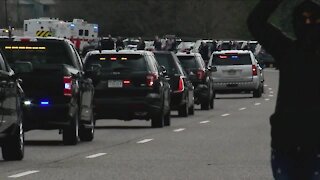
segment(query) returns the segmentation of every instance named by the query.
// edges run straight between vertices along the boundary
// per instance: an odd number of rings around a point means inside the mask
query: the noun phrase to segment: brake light
[[[125,86],[129,86],[131,83],[131,81],[129,80],[123,80],[123,85]]]
[[[197,77],[200,81],[201,80],[204,78],[205,74],[204,70],[200,69],[197,71]]]
[[[158,75],[154,73],[150,74],[148,74],[146,78],[147,80],[147,85],[148,87],[152,87],[154,84],[155,80],[159,79],[158,78]]]
[[[253,76],[257,76],[257,66],[256,65],[252,65],[252,74]]]
[[[64,89],[63,93],[64,91],[64,96],[72,96],[72,77],[70,76],[64,76],[63,80],[64,84]]]
[[[179,79],[178,90],[174,91],[177,93],[183,92],[184,90],[184,81],[182,76],[181,75]]]

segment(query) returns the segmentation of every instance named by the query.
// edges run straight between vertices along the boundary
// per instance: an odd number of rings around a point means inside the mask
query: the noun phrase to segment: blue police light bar
[[[49,101],[41,101],[40,104],[43,105],[49,105]]]

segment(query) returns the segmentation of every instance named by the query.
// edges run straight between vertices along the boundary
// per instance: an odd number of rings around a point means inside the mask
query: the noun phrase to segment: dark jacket
[[[320,55],[319,51],[313,51],[309,48],[302,45],[303,39],[293,40],[284,35],[279,29],[268,23],[269,16],[275,11],[279,4],[277,0],[261,0],[249,16],[248,19],[248,26],[254,38],[273,56],[279,67],[280,73],[278,94],[275,111],[270,119],[271,127],[272,147],[277,149],[288,150],[298,146],[314,149],[320,146],[320,78],[319,74],[320,60]]]

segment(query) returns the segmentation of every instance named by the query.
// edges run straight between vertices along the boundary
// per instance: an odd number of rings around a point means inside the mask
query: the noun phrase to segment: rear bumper
[[[162,104],[160,95],[155,93],[151,93],[144,97],[116,97],[98,98],[94,98],[94,106],[93,110],[95,119],[118,119],[125,120],[140,119],[147,120],[154,116],[158,115],[161,110]]]
[[[260,83],[259,78],[253,78],[253,80],[248,82],[215,82],[214,85],[215,89],[218,93],[220,91],[233,90],[255,90],[259,88]]]
[[[60,129],[69,125],[70,125],[71,120],[77,112],[77,108],[76,105],[68,104],[62,104],[58,105],[53,105],[45,106],[35,105],[25,106],[23,107],[24,123],[24,129],[26,130],[37,129]]]
[[[186,98],[187,94],[186,96],[186,92],[183,92],[179,93],[171,93],[171,100],[170,104],[171,110],[177,110],[183,105],[187,103]]]

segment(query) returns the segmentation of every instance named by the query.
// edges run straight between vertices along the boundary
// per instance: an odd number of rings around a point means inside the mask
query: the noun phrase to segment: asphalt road
[[[14,178],[36,180],[86,180],[91,179],[98,180],[102,179],[139,180],[161,179],[170,180],[176,179],[187,180],[272,180],[269,158],[270,154],[270,134],[269,117],[274,110],[278,84],[278,72],[273,69],[265,69],[265,92],[262,98],[252,98],[252,94],[239,94],[217,95],[215,110],[201,111],[198,106],[195,115],[187,118],[178,118],[176,112],[172,112],[172,126],[160,129],[150,129],[150,122],[142,121],[135,121],[127,122],[115,120],[98,120],[94,140],[90,142],[81,142],[75,146],[64,146],[61,141],[63,137],[56,131],[44,131],[34,130],[26,133],[25,157],[23,161],[7,162],[0,160],[0,180]]]

